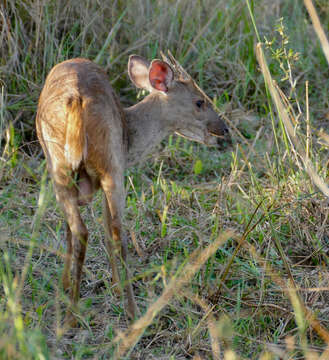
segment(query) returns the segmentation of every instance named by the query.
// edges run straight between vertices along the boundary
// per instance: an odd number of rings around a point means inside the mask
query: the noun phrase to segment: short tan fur
[[[63,274],[63,285],[65,290],[70,291],[73,309],[79,298],[80,284],[88,237],[88,231],[81,217],[79,207],[89,202],[97,189],[102,188],[104,195],[104,221],[107,234],[105,242],[112,270],[112,281],[120,291],[119,271],[116,263],[121,260],[125,269],[126,279],[130,279],[126,262],[127,256],[127,242],[122,225],[125,203],[124,170],[128,167],[142,161],[163,138],[174,132],[193,140],[217,147],[224,141],[231,141],[228,129],[192,81],[173,70],[174,65],[160,60],[148,61],[135,54],[129,57],[128,72],[131,80],[137,87],[149,90],[150,94],[134,106],[123,108],[111,86],[104,71],[94,63],[88,60],[79,58],[65,61],[57,65],[50,71],[40,96],[36,120],[37,134],[46,157],[49,171],[53,181],[56,198],[64,211],[67,224],[67,250]],[[130,281],[124,281],[128,299],[127,311],[129,316],[135,317],[137,309]],[[69,316],[74,324],[74,318],[69,310]]]

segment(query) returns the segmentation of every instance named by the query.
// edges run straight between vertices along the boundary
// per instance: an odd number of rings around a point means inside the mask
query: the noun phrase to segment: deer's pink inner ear
[[[151,67],[149,71],[149,79],[152,86],[156,89],[160,91],[167,92],[168,90],[168,86],[170,83],[173,77],[172,71],[170,67],[165,63],[161,61],[153,61],[151,65]]]

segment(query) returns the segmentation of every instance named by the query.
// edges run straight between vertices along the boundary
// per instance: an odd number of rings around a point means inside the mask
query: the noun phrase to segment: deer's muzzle
[[[216,121],[209,122],[207,125],[207,129],[210,134],[216,137],[217,137],[217,145],[219,150],[221,150],[227,146],[232,145],[232,141],[228,127],[226,125],[222,119],[218,118],[218,120]]]

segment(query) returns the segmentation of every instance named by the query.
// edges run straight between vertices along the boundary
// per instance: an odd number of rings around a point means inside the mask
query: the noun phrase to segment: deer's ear
[[[132,55],[129,57],[128,66],[128,73],[131,80],[138,88],[144,89],[150,91],[154,90],[153,89],[150,83],[149,78],[149,68],[150,64],[147,60],[140,56],[136,55]]]
[[[174,78],[174,74],[172,69],[166,62],[158,60],[153,60],[150,66],[149,71],[149,81],[152,87],[157,90],[164,92],[168,92],[172,84]]]

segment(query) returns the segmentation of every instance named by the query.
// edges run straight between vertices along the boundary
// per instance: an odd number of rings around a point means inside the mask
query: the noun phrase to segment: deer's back
[[[52,69],[47,78],[39,100],[37,118],[37,132],[42,146],[50,163],[50,167],[63,168],[67,165],[64,154],[65,138],[65,130],[67,126],[68,114],[72,101],[78,101],[81,107],[81,113],[86,139],[86,152],[84,160],[86,168],[93,172],[107,171],[109,167],[114,166],[113,162],[124,163],[125,141],[125,122],[123,110],[110,84],[104,71],[94,63],[88,60],[79,58],[65,61],[57,65]]]

